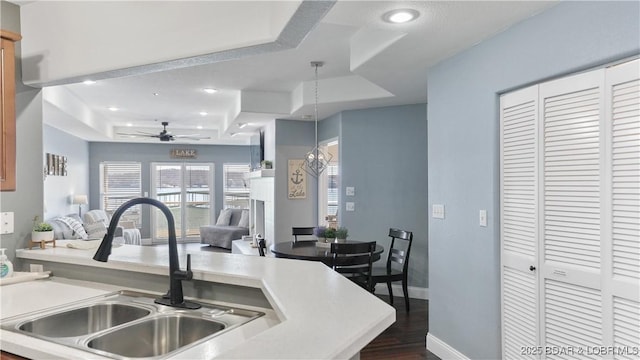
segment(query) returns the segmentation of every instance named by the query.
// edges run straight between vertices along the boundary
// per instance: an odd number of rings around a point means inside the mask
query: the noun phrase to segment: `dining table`
[[[326,266],[331,266],[332,262],[332,254],[329,244],[317,244],[317,241],[290,241],[275,243],[270,247],[270,251],[276,258],[283,258],[303,260],[318,261],[323,262]],[[384,247],[376,243],[376,248],[373,255],[373,261],[378,261],[384,251]],[[363,241],[347,240],[341,242],[352,243],[357,243]]]

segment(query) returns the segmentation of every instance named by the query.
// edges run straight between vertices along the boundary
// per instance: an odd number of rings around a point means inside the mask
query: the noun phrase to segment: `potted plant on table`
[[[338,227],[335,231],[335,235],[337,243],[338,242],[346,242],[346,240],[348,236],[348,229],[345,227]]]
[[[331,227],[327,227],[325,231],[325,236],[328,241],[331,242],[335,239],[336,235],[336,229],[335,229]]]
[[[54,234],[53,227],[49,224],[45,222],[39,222],[39,217],[35,216],[33,220],[34,223],[32,231],[32,242],[46,241],[50,241],[54,239]]]
[[[326,242],[326,227],[324,226],[318,226],[313,229],[313,234],[316,238],[318,242]]]

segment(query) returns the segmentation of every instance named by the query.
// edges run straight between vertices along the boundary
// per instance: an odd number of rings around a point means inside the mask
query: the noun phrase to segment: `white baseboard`
[[[409,286],[408,289],[409,297],[415,299],[428,300],[428,288],[417,287]],[[388,292],[387,285],[384,283],[377,283],[375,289],[375,294],[384,295],[389,295]],[[392,290],[395,297],[403,297],[402,285],[398,283],[399,284],[392,284]]]
[[[428,333],[426,337],[426,346],[429,351],[440,358],[444,360],[452,359],[457,360],[470,360],[470,359],[446,343],[429,333]]]

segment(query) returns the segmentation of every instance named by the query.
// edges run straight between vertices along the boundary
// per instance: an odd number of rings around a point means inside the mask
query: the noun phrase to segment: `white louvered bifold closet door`
[[[541,170],[540,175],[542,192],[540,197],[541,215],[540,262],[541,308],[542,320],[541,335],[543,346],[551,350],[552,354],[545,354],[547,359],[594,358],[577,350],[603,345],[601,265],[602,210],[601,206],[602,180],[601,173],[604,138],[601,129],[604,117],[604,69],[540,84],[540,113],[542,126],[539,138],[541,142]],[[558,357],[553,353],[556,348]]]
[[[501,96],[501,177],[502,198],[501,209],[503,358],[522,358],[532,353],[542,359],[640,359],[640,59],[626,63],[552,81]],[[511,132],[511,124],[520,124],[513,114],[533,102],[538,102],[537,117],[530,127],[537,129],[532,144],[523,124],[517,135]],[[536,194],[531,207],[531,199],[523,194]],[[533,155],[522,151],[526,149],[536,149]],[[528,159],[535,159],[535,163],[529,167]],[[533,327],[528,322],[532,317],[536,322]],[[514,198],[513,188],[521,192]],[[528,271],[527,261],[535,271]]]
[[[536,272],[531,267],[537,263],[537,224],[536,217],[537,187],[537,155],[536,136],[538,124],[538,91],[537,86],[511,93],[501,98],[501,187],[502,191],[501,206],[502,283],[503,295],[502,307],[503,345],[504,358],[515,359],[527,358],[536,359],[535,353],[523,351],[523,346],[534,346],[539,343],[537,332],[538,314],[538,294]]]
[[[612,342],[615,347],[621,349],[631,349],[640,347],[640,59],[632,62],[610,68],[607,73],[606,82],[607,116],[607,130],[610,134],[609,157],[611,211],[609,235],[612,239],[608,258],[611,271],[608,275],[611,282]],[[640,359],[640,353],[624,354],[616,351],[614,359]]]

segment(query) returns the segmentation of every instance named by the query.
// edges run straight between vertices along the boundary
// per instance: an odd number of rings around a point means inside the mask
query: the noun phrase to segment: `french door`
[[[152,197],[162,202],[170,209],[175,221],[176,237],[179,242],[200,241],[200,226],[213,223],[214,196],[214,163],[184,163],[174,162],[172,163],[151,163]],[[168,239],[168,223],[163,213],[159,210],[154,208],[151,213],[152,231],[152,243],[166,243]]]

